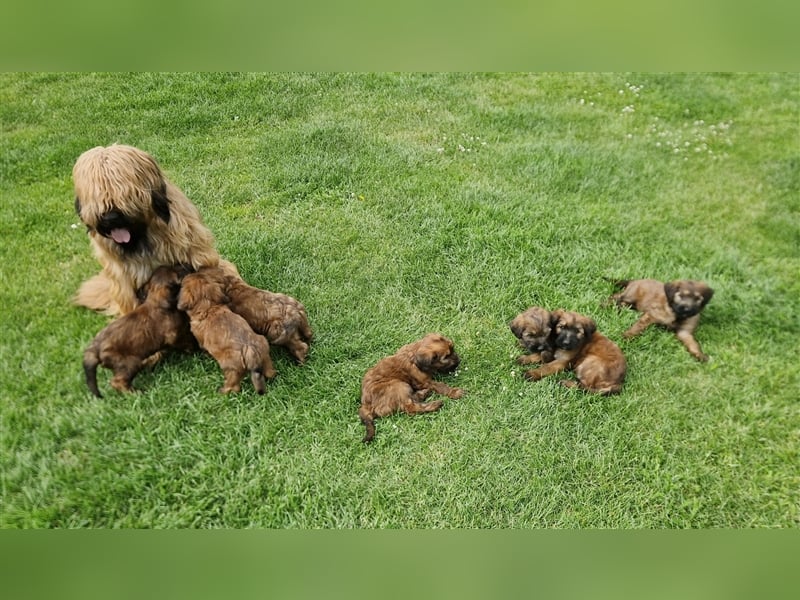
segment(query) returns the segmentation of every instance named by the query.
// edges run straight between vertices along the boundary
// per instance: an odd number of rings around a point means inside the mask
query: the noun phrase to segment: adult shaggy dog
[[[213,235],[203,223],[199,211],[181,191],[166,178],[154,158],[142,150],[126,145],[115,144],[107,147],[95,147],[83,153],[74,164],[75,210],[87,228],[95,254],[102,267],[101,273],[83,282],[74,299],[76,304],[112,315],[125,315],[137,306],[136,290],[147,282],[156,268],[163,265],[189,265],[195,269],[207,266],[223,266],[232,274],[239,275],[233,263],[221,260],[215,248]]]

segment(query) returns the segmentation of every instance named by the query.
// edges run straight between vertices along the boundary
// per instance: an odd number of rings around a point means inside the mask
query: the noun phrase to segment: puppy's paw
[[[516,363],[522,365],[526,365],[535,363],[539,362],[539,355],[532,355],[528,354],[528,355],[523,354],[516,359]]]
[[[535,369],[531,370],[525,371],[524,376],[526,380],[533,381],[538,381],[543,377],[540,371]]]
[[[458,399],[462,398],[465,394],[467,392],[463,389],[459,388],[452,388],[450,392],[447,394],[449,398],[454,399]]]
[[[697,360],[701,362],[706,362],[709,360],[709,356],[703,353],[699,353],[694,355]]]
[[[414,395],[414,399],[419,402],[424,401],[433,391],[429,388],[423,388],[416,391]]]

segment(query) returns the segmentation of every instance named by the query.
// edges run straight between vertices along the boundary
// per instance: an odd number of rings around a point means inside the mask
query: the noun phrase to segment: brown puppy
[[[615,286],[622,290],[608,298],[619,306],[630,307],[643,313],[636,323],[623,334],[626,339],[640,334],[651,324],[661,325],[674,332],[690,353],[698,360],[704,362],[708,360],[708,356],[702,352],[699,344],[694,337],[694,333],[699,323],[700,313],[713,296],[713,290],[704,282],[688,280],[681,280],[665,283],[651,279],[615,281]]]
[[[596,330],[596,324],[592,319],[571,311],[557,310],[552,313],[555,350],[553,360],[534,370],[529,370],[524,374],[527,379],[535,381],[552,374],[567,370],[574,370],[578,383],[567,379],[560,382],[567,387],[580,387],[588,391],[605,395],[619,393],[626,374],[626,360],[620,348],[614,343]]]
[[[449,373],[455,370],[460,363],[460,359],[454,350],[452,341],[440,334],[430,333],[420,340],[402,347],[393,355],[382,359],[373,367],[366,372],[362,382],[359,416],[366,429],[366,434],[362,441],[369,442],[375,437],[374,419],[387,416],[395,412],[401,411],[411,414],[437,411],[442,405],[442,400],[422,402],[432,391],[456,399],[463,396],[464,391],[433,380],[432,376],[437,373]]]
[[[125,315],[137,306],[135,292],[149,279],[155,268],[161,265],[187,264],[196,269],[205,266],[224,266],[232,274],[238,274],[234,264],[220,260],[212,234],[203,222],[198,210],[179,188],[169,181],[154,158],[145,152],[132,146],[114,144],[107,147],[94,147],[80,155],[73,168],[75,207],[78,217],[86,225],[93,249],[103,271],[82,284],[74,299],[77,304],[113,315]]]
[[[244,319],[230,310],[226,305],[228,299],[220,283],[213,273],[207,274],[204,268],[185,277],[178,298],[178,309],[186,311],[189,317],[191,330],[201,347],[210,353],[217,361],[224,374],[224,385],[218,389],[220,393],[239,392],[241,381],[249,370],[255,390],[262,395],[265,390],[265,377],[272,378],[276,375],[269,353],[269,345],[266,338],[255,333]]]
[[[534,306],[529,308],[515,317],[509,324],[512,332],[517,338],[521,346],[531,353],[517,358],[518,364],[546,363],[552,361],[554,349],[554,340],[553,327],[554,323],[551,312],[543,308]]]
[[[285,347],[300,365],[305,362],[313,334],[309,324],[305,307],[293,297],[260,289],[249,285],[240,278],[229,275],[221,267],[214,270],[223,278],[225,294],[229,297],[228,305],[231,310],[244,318],[255,332],[264,335],[271,345]]]
[[[181,267],[169,267],[163,266],[156,269],[151,277],[138,292],[141,304],[130,313],[112,322],[99,333],[84,353],[83,367],[88,387],[95,396],[102,397],[97,386],[97,364],[114,371],[114,375],[110,383],[113,388],[122,392],[132,392],[131,382],[145,364],[146,359],[169,347],[191,350],[198,347],[190,332],[188,319],[184,313],[178,311],[176,305],[181,279],[188,271]]]

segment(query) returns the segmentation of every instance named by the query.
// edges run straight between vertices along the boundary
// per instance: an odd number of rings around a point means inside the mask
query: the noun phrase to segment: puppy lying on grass
[[[642,313],[639,319],[622,335],[626,338],[636,337],[652,324],[660,325],[674,332],[676,336],[697,361],[706,362],[708,358],[693,335],[699,323],[701,312],[713,296],[713,290],[704,282],[689,280],[678,280],[666,283],[651,279],[614,281],[614,285],[622,290],[609,297],[608,302],[613,302],[620,306],[629,307]]]
[[[113,370],[114,375],[110,383],[113,388],[121,392],[132,392],[132,380],[144,366],[148,358],[167,348],[195,349],[197,344],[191,333],[187,316],[178,310],[176,305],[182,277],[188,272],[185,268],[161,266],[154,271],[150,279],[138,290],[137,295],[141,304],[124,316],[112,322],[98,333],[84,353],[83,367],[88,387],[95,396],[102,397],[97,384],[97,365]]]
[[[517,363],[523,365],[550,362],[553,358],[555,350],[553,328],[555,323],[551,312],[541,307],[533,306],[516,316],[509,324],[511,330],[523,348],[529,352],[518,357]]]
[[[455,399],[462,397],[465,391],[433,380],[432,375],[439,373],[450,373],[460,365],[460,358],[454,350],[452,341],[440,334],[430,333],[420,340],[403,346],[393,355],[382,359],[365,374],[362,383],[359,416],[367,431],[362,441],[371,442],[375,435],[374,420],[400,411],[413,414],[437,411],[443,405],[441,400],[422,402],[433,392]]]
[[[592,319],[571,311],[558,310],[551,313],[555,349],[552,360],[535,369],[527,371],[524,375],[529,380],[536,381],[546,376],[566,370],[574,371],[577,381],[565,380],[560,382],[567,387],[580,387],[587,391],[604,395],[620,393],[626,373],[626,360],[620,348],[613,342],[596,330],[596,324]]]

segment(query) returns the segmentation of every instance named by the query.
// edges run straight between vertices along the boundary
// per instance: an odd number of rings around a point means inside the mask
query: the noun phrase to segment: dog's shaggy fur
[[[621,349],[613,342],[597,331],[596,324],[592,319],[571,311],[557,310],[551,313],[552,317],[555,351],[553,360],[536,369],[525,372],[526,379],[536,381],[546,376],[566,370],[573,370],[578,381],[562,380],[562,385],[569,387],[579,387],[587,391],[604,395],[615,394],[621,391],[627,368],[626,361]]]
[[[265,390],[265,377],[272,379],[276,374],[270,356],[267,339],[253,331],[245,319],[231,311],[226,305],[229,300],[220,284],[211,272],[208,277],[204,268],[185,277],[178,298],[178,309],[185,311],[189,317],[191,330],[201,347],[210,353],[218,363],[224,374],[224,385],[219,389],[220,393],[238,392],[243,378],[249,370],[255,390],[262,395]]]
[[[76,304],[113,315],[129,313],[137,304],[135,292],[148,280],[156,268],[162,265],[187,264],[195,269],[222,264],[231,274],[238,275],[235,265],[219,259],[210,230],[204,225],[198,210],[179,188],[168,180],[153,157],[141,150],[127,145],[116,144],[106,147],[95,147],[81,154],[73,168],[76,213],[87,228],[95,254],[102,267],[101,273],[84,282],[75,296]]]
[[[676,336],[691,354],[699,361],[704,362],[708,360],[708,356],[702,352],[701,347],[693,335],[700,321],[700,314],[713,295],[713,290],[705,282],[690,280],[678,280],[665,283],[652,279],[614,281],[614,285],[622,290],[611,296],[608,300],[622,307],[629,307],[642,313],[639,319],[622,335],[626,338],[636,337],[652,324],[660,325],[674,332]]]
[[[102,397],[97,384],[97,365],[113,370],[114,375],[110,383],[113,388],[122,392],[132,392],[131,382],[145,364],[147,359],[162,350],[170,347],[188,350],[196,349],[197,344],[190,332],[188,317],[176,308],[181,278],[188,272],[183,268],[162,266],[155,270],[151,278],[139,291],[141,304],[128,314],[112,322],[98,333],[84,353],[83,366],[88,387],[95,396]]]
[[[452,341],[440,334],[430,333],[420,340],[402,347],[393,355],[382,359],[373,367],[366,372],[362,382],[361,405],[359,411],[360,420],[366,426],[366,432],[363,442],[371,442],[375,435],[374,419],[400,411],[413,414],[437,411],[442,405],[442,400],[437,400],[426,403],[422,401],[433,392],[455,399],[462,397],[465,390],[450,387],[444,383],[432,380],[432,376],[437,373],[450,373],[460,365],[460,359],[454,350]]]
[[[238,277],[231,276],[223,268],[203,268],[203,276],[221,286],[229,301],[228,306],[232,311],[245,319],[254,331],[266,337],[271,346],[285,347],[299,364],[304,364],[309,350],[309,343],[313,336],[305,308],[298,300],[285,294],[268,291],[251,286]]]

